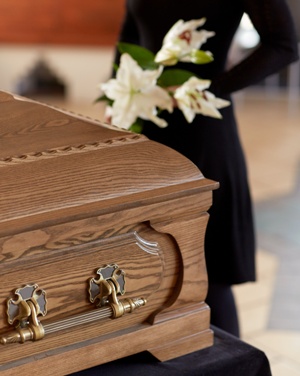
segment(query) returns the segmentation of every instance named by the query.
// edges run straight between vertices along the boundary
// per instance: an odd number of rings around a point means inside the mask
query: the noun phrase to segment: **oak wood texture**
[[[0,5],[0,42],[4,43],[27,44],[44,44],[67,45],[98,46],[104,45],[108,46],[116,43],[118,32],[120,28],[124,11],[124,0],[102,0],[98,1],[92,0],[86,0],[83,2],[79,0],[66,1],[52,0],[45,0],[41,1],[33,0],[1,0]]]
[[[214,335],[209,328],[210,309],[205,302],[207,290],[207,278],[204,254],[204,238],[208,217],[207,211],[212,203],[212,191],[218,184],[205,178],[193,164],[177,152],[144,137],[29,100],[0,91],[0,306],[0,334],[10,331],[5,310],[7,298],[11,298],[15,290],[27,284],[36,283],[47,292],[48,314],[40,319],[42,323],[50,323],[96,309],[88,300],[88,280],[96,276],[96,270],[107,264],[117,263],[126,273],[126,297],[143,297],[147,299],[146,306],[115,320],[108,319],[47,335],[42,340],[23,344],[0,345],[0,372],[10,376],[22,371],[25,375],[43,369],[43,375],[63,375],[147,349],[162,361],[212,345]]]

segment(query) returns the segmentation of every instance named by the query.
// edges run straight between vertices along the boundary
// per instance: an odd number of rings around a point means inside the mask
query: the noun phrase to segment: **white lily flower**
[[[112,124],[127,129],[139,118],[146,120],[150,120],[157,125],[164,128],[168,125],[165,120],[157,117],[157,108],[161,109],[165,109],[172,113],[173,107],[172,99],[167,91],[156,85],[158,77],[161,75],[163,68],[161,65],[157,70],[143,70],[129,54],[125,53],[121,55],[120,65],[115,78],[111,79],[107,82],[100,85],[101,89],[107,97],[113,100],[112,111]]]
[[[207,21],[204,17],[200,19],[186,22],[182,20],[177,21],[165,36],[162,47],[155,57],[155,62],[165,65],[175,65],[179,61],[188,62],[192,61],[191,53],[195,50],[198,50],[207,40],[209,38],[215,35],[214,32],[203,30],[197,31],[196,29],[201,26]]]
[[[216,118],[222,118],[221,113],[217,110],[229,106],[230,102],[216,97],[213,93],[205,90],[210,86],[211,82],[210,80],[205,80],[199,79],[193,76],[181,86],[175,90],[174,97],[176,100],[179,108],[183,113],[188,123],[192,122],[197,114],[200,114]]]

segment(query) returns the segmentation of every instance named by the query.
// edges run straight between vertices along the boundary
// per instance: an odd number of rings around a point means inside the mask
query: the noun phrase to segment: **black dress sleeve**
[[[284,0],[240,0],[243,1],[244,10],[249,16],[255,28],[260,36],[260,45],[256,50],[243,60],[228,71],[223,73],[212,80],[211,91],[220,96],[232,93],[257,83],[268,76],[277,72],[289,64],[298,59],[298,47],[295,29],[291,15],[288,7]]]

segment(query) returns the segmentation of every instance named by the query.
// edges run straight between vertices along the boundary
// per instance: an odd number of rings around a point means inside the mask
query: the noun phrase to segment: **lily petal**
[[[209,38],[215,35],[215,32],[203,30],[197,31],[196,29],[201,26],[207,21],[204,17],[200,19],[192,20],[185,22],[182,20],[177,21],[171,28],[164,38],[162,46],[155,57],[155,62],[165,65],[175,65],[179,61],[183,61],[188,62],[192,61],[191,54],[192,50],[199,49],[207,40]]]
[[[191,78],[178,88],[175,90],[174,97],[177,101],[179,109],[182,111],[187,121],[187,122],[191,123],[196,115],[196,114],[200,114],[216,118],[222,118],[221,113],[217,110],[230,105],[230,102],[216,97],[213,93],[204,90],[209,87],[211,82],[208,80],[202,80],[195,77],[191,77]]]
[[[167,109],[170,113],[173,109],[172,99],[166,90],[156,85],[157,81],[163,70],[163,66],[159,66],[157,70],[143,70],[129,54],[125,53],[121,57],[120,66],[117,72],[116,77],[101,85],[101,88],[109,99],[113,100],[112,111],[112,123],[122,128],[129,129],[132,124],[136,122],[137,118],[149,120],[160,126],[167,126],[166,122],[157,116],[157,108],[162,109]]]

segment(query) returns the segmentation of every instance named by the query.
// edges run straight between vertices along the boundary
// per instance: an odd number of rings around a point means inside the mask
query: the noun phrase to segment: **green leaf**
[[[143,120],[141,119],[137,119],[135,123],[130,126],[129,130],[132,132],[136,133],[141,134],[143,129]]]
[[[201,50],[196,50],[196,49],[191,51],[191,59],[192,63],[197,64],[206,64],[212,62],[214,59],[212,55],[211,54]]]
[[[95,99],[94,103],[96,103],[102,101],[106,101],[108,105],[112,106],[111,105],[113,104],[113,100],[112,100],[105,95],[103,95]]]
[[[96,102],[101,101],[106,101],[109,99],[104,95],[101,96],[95,99],[97,100],[95,100]]]
[[[154,62],[155,56],[150,50],[149,50],[143,47],[133,44],[120,42],[119,44],[118,42],[118,49],[121,54],[126,53],[128,53],[133,59],[137,61],[141,68],[153,70],[158,68],[158,64]]]
[[[115,62],[113,65],[113,69],[116,73],[117,71],[119,68],[119,67]]]
[[[177,86],[181,85],[191,77],[196,75],[192,72],[180,69],[169,69],[164,71],[163,72],[157,82],[159,86],[164,87]]]

